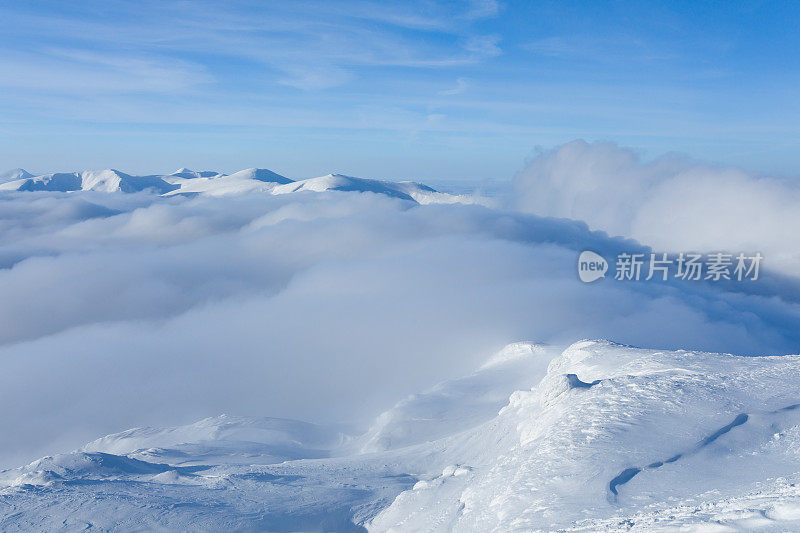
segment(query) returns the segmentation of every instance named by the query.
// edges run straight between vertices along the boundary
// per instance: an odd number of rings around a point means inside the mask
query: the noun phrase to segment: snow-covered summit
[[[267,169],[250,168],[227,175],[221,174],[210,176],[201,176],[202,173],[186,173],[175,174],[167,180],[176,185],[177,189],[167,194],[170,195],[197,194],[211,196],[222,196],[252,193],[271,193],[277,185],[293,182],[292,180]]]
[[[421,204],[438,203],[477,203],[477,199],[467,195],[453,195],[440,192],[423,184],[409,181],[394,182],[386,180],[380,180],[360,178],[333,173],[327,175],[293,182],[274,188],[271,194],[284,194],[308,191],[316,192],[331,191],[365,192],[385,195],[391,197],[414,201]]]
[[[183,167],[169,174],[171,176],[189,179],[194,178],[207,178],[224,175],[222,173],[215,171],[194,171],[184,167]]]
[[[372,192],[403,199],[412,200],[411,196],[396,183],[386,181],[357,178],[340,174],[329,174],[327,175],[298,181],[275,188],[272,194],[284,194],[305,191],[311,191],[315,192],[330,191]]]
[[[800,488],[792,488],[800,478],[796,452],[800,443],[800,397],[792,383],[800,378],[800,357],[742,357],[694,352],[645,350],[599,341],[580,341],[552,360],[544,376],[529,390],[516,391],[495,418],[471,430],[452,436],[442,443],[441,470],[402,494],[369,524],[374,531],[411,531],[428,524],[443,524],[437,531],[618,530],[715,526],[727,530],[749,530],[753,528],[796,529],[800,522]],[[456,464],[462,474],[454,475]]]
[[[270,170],[257,168],[250,168],[248,169],[242,170],[229,175],[226,177],[233,179],[250,179],[258,181],[282,184],[291,183],[293,180],[278,174]]]
[[[795,387],[800,375],[800,356],[746,357],[695,352],[639,349],[603,341],[581,341],[565,349],[524,343],[510,345],[469,376],[445,382],[403,400],[380,417],[366,434],[353,440],[338,428],[280,419],[218,416],[191,425],[160,429],[138,428],[101,438],[72,453],[45,458],[0,474],[0,491],[7,506],[0,508],[0,521],[9,528],[118,527],[157,529],[300,529],[394,531],[599,531],[671,529],[758,530],[796,530],[800,524],[800,399]]]

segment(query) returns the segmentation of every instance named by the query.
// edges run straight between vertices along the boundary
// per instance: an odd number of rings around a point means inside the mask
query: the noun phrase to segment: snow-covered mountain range
[[[251,168],[228,174],[211,171],[195,171],[182,168],[170,174],[136,176],[112,169],[64,173],[57,173],[35,176],[22,169],[12,170],[0,175],[0,191],[41,191],[62,192],[89,191],[133,193],[145,191],[166,196],[194,194],[213,196],[223,196],[258,192],[276,194],[285,194],[308,191],[314,192],[333,191],[369,192],[421,203],[474,203],[478,199],[469,195],[454,195],[441,192],[422,184],[410,181],[395,182],[384,180],[359,178],[338,174],[333,174],[295,181],[266,169]]]

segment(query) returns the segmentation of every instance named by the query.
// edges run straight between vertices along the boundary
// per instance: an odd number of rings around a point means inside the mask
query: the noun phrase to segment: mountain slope
[[[202,176],[191,176],[178,179],[169,179],[170,182],[176,185],[178,188],[167,195],[200,194],[211,196],[221,196],[259,192],[268,193],[281,184],[291,183],[292,180],[266,169],[251,168],[228,175]]]
[[[82,191],[121,192],[128,193],[148,190],[160,194],[168,192],[178,187],[167,182],[159,176],[132,176],[113,169],[105,169],[105,170],[68,173],[57,173],[20,179],[0,184],[0,190],[13,191],[41,191],[64,192]]]
[[[453,195],[441,192],[422,184],[408,181],[396,182],[352,177],[340,174],[329,174],[324,176],[297,181],[276,187],[271,190],[272,194],[285,194],[301,192],[313,192],[336,191],[383,194],[390,197],[413,201],[420,204],[439,203],[479,203],[478,199],[469,195]]]
[[[408,200],[412,200],[411,196],[391,182],[358,178],[337,174],[329,174],[324,176],[298,181],[275,188],[272,194],[283,194],[307,191],[317,192],[328,191],[371,192]]]
[[[593,531],[604,529],[711,524],[748,528],[748,519],[759,518],[775,530],[799,525],[800,490],[790,491],[786,480],[800,479],[796,450],[800,442],[800,397],[791,383],[800,377],[800,356],[746,358],[715,354],[643,350],[601,342],[583,342],[573,345],[550,363],[546,376],[532,390],[516,392],[499,416],[473,431],[447,439],[440,463],[455,465],[427,478],[400,496],[371,522],[371,530],[414,531],[421,527],[434,531],[519,531],[573,528]],[[762,499],[754,509],[740,508],[736,502],[754,502],[747,495],[762,490]],[[666,510],[680,503],[684,506],[680,519]],[[709,513],[706,506],[718,507]]]
[[[19,180],[29,178],[34,176],[25,170],[21,168],[17,168],[5,172],[0,174],[0,183]]]
[[[511,344],[470,376],[445,382],[424,393],[407,398],[381,416],[368,432],[354,440],[339,428],[268,418],[215,417],[177,428],[135,429],[98,439],[73,453],[44,458],[21,468],[0,472],[0,524],[5,528],[219,529],[420,531],[643,530],[678,528],[725,530],[793,530],[800,526],[800,401],[795,385],[800,377],[800,356],[760,357],[639,349],[601,341],[582,341],[562,350],[524,343]],[[524,382],[534,386],[510,394]]]

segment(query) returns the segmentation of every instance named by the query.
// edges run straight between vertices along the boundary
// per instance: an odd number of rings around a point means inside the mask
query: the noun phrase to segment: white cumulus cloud
[[[515,178],[515,204],[521,209],[535,214],[584,220],[593,228],[634,238],[661,251],[698,251],[763,252],[767,267],[794,275],[800,265],[800,242],[796,235],[800,222],[800,186],[787,181],[753,175],[739,169],[704,164],[674,155],[666,155],[651,161],[645,161],[635,152],[610,143],[575,141],[536,156]]]

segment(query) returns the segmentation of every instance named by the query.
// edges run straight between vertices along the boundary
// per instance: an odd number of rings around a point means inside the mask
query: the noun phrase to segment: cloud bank
[[[795,276],[800,266],[800,241],[796,235],[800,222],[800,187],[791,182],[751,175],[739,169],[702,164],[679,156],[669,155],[645,162],[634,152],[611,143],[574,141],[537,156],[515,177],[515,205],[525,211],[545,216],[565,217],[586,221],[592,228],[630,237],[664,251],[762,251],[769,267]]]

